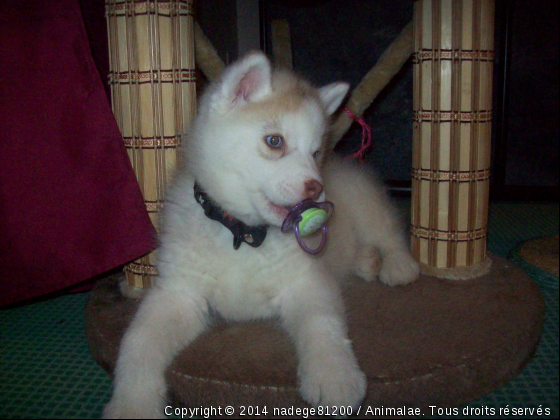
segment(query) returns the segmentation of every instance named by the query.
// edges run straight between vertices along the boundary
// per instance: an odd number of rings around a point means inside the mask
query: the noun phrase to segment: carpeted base
[[[528,361],[537,345],[543,324],[544,306],[539,290],[524,272],[506,260],[492,254],[494,263],[489,274],[477,279],[459,282],[423,276],[419,281],[409,286],[392,288],[376,282],[369,284],[358,279],[350,281],[345,292],[350,337],[361,367],[368,377],[368,394],[360,417],[365,416],[367,407],[396,407],[407,405],[420,408],[425,416],[432,414],[428,406],[455,407],[478,398],[502,385],[516,375]],[[307,407],[297,393],[296,361],[293,347],[286,335],[272,322],[242,323],[219,323],[207,333],[180,354],[169,369],[167,376],[175,406],[267,406],[270,418],[273,408]],[[123,298],[118,291],[117,278],[111,278],[99,283],[90,296],[85,315],[86,331],[90,348],[96,361],[109,372],[113,370],[120,340],[137,307],[139,302]]]

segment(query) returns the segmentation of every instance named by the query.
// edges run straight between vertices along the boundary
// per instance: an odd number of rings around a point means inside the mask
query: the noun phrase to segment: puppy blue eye
[[[281,136],[277,135],[270,135],[265,138],[267,145],[273,148],[278,148],[282,147],[283,143],[283,139]]]
[[[320,151],[317,151],[313,153],[313,158],[316,159],[319,157]]]

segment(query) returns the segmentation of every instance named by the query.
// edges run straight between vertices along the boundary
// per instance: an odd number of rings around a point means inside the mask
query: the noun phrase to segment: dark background
[[[558,200],[559,170],[558,162],[559,154],[559,75],[559,30],[558,25],[559,3],[551,0],[525,1],[497,1],[497,57],[495,69],[495,106],[494,145],[496,149],[494,164],[494,180],[497,185],[501,183],[507,187],[519,186],[518,191],[532,192],[530,191],[554,194]]]

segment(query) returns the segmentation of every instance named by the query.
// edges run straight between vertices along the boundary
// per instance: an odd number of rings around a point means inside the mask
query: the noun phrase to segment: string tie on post
[[[351,159],[358,158],[361,164],[365,162],[365,155],[367,150],[371,147],[372,143],[371,127],[367,124],[362,116],[358,117],[349,109],[345,107],[344,110],[349,117],[355,122],[359,123],[362,128],[362,139],[361,146],[359,150],[353,154],[347,157],[346,159]]]

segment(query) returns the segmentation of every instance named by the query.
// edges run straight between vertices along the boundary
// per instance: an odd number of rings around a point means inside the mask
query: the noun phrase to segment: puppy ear
[[[337,82],[325,86],[319,89],[320,98],[329,116],[333,114],[340,106],[342,102],[346,96],[350,87],[349,83],[341,82]]]
[[[221,84],[214,99],[216,105],[221,105],[228,109],[249,102],[253,102],[262,99],[271,93],[271,65],[267,57],[262,52],[253,52],[243,58],[226,69],[221,79]]]

